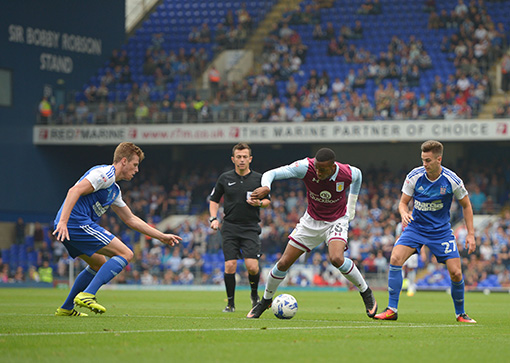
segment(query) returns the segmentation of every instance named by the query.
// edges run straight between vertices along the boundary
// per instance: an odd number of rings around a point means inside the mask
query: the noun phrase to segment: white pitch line
[[[223,328],[201,329],[161,329],[139,330],[129,330],[117,331],[113,330],[101,331],[61,332],[47,332],[25,333],[11,333],[13,334],[4,333],[0,334],[0,337],[36,336],[50,336],[73,335],[102,334],[118,334],[161,333],[172,333],[203,332],[234,331],[240,331],[287,330],[307,330],[330,329],[388,329],[402,328],[406,329],[423,328],[443,328],[466,327],[472,325],[438,325],[434,326],[420,325],[393,326],[389,325],[368,325],[364,326],[340,326],[288,327],[275,327],[253,328]]]

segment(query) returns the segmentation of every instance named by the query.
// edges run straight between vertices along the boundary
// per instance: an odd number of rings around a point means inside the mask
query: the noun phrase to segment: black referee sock
[[[235,306],[235,289],[236,285],[235,274],[230,274],[224,273],[224,279],[226,290],[228,301],[228,305],[231,306]]]
[[[253,297],[257,297],[258,295],[258,288],[260,277],[260,269],[259,272],[257,274],[253,275],[248,274],[249,278],[249,281],[251,289],[251,296]]]

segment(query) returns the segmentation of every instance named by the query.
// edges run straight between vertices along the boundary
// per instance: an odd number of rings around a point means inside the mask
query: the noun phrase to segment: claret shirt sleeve
[[[309,163],[308,159],[304,158],[306,159],[298,160],[291,164],[284,166],[279,167],[265,172],[262,177],[261,184],[262,186],[266,186],[270,188],[273,181],[276,180],[295,178],[303,179],[307,172]]]

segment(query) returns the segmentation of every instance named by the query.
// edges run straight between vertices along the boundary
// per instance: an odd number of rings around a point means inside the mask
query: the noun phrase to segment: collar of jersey
[[[339,172],[339,168],[338,163],[337,165],[335,161],[336,170],[334,174],[329,178],[330,181],[334,181],[336,178]]]

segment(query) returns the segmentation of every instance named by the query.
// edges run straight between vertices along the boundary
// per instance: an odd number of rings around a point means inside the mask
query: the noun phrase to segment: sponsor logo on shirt
[[[98,201],[92,206],[94,211],[98,217],[100,217],[108,210],[109,206],[103,207]]]
[[[437,211],[443,209],[444,206],[441,200],[434,201],[430,203],[420,202],[416,200],[414,202],[414,208],[420,211]]]
[[[331,199],[331,193],[328,191],[322,191],[319,195],[309,191],[310,198],[317,202],[330,204],[338,202],[341,198],[333,199]]]
[[[328,191],[323,191],[320,193],[320,197],[324,199],[328,199],[327,200],[331,199],[331,193]]]

